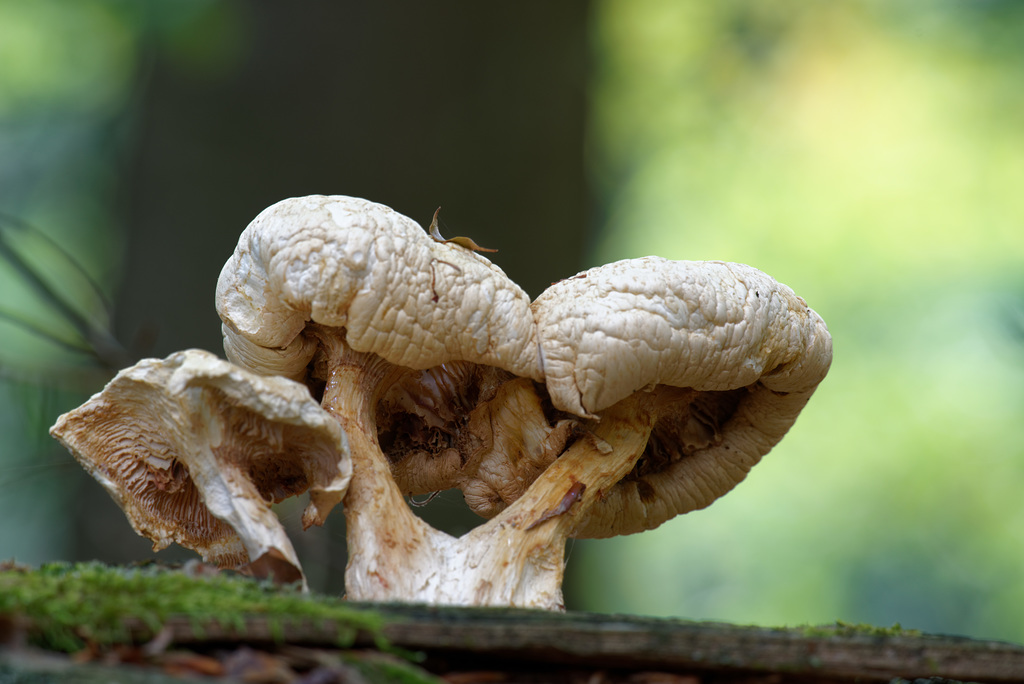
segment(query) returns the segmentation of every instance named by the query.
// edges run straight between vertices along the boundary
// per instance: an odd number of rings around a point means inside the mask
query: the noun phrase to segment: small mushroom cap
[[[394,364],[419,370],[454,360],[467,360],[504,368],[520,376],[541,379],[536,338],[527,295],[490,261],[469,249],[450,242],[436,242],[419,224],[383,205],[345,196],[313,196],[284,200],[263,211],[243,232],[235,251],[222,270],[217,289],[217,308],[224,324],[225,349],[229,359],[261,374],[280,374],[300,381],[316,347],[301,334],[309,321],[345,330],[345,343],[356,351],[374,353]]]
[[[622,261],[590,270],[551,286],[533,303],[541,344],[547,385],[554,407],[579,415],[599,417],[601,411],[636,392],[656,392],[656,422],[645,452],[631,474],[604,495],[577,536],[601,537],[647,530],[678,514],[706,506],[740,482],[752,466],[783,437],[831,365],[832,340],[822,319],[788,288],[751,266],[719,262],[675,262],[653,257]]]
[[[304,525],[319,524],[344,495],[352,474],[346,439],[339,424],[311,398],[303,385],[281,378],[256,376],[201,350],[188,350],[163,359],[147,359],[119,373],[105,388],[82,406],[60,417],[51,432],[109,492],[125,513],[136,532],[152,540],[157,551],[175,542],[199,552],[205,560],[226,568],[250,565],[255,574],[273,574],[281,582],[301,579],[301,568],[286,534],[271,509],[272,503],[309,490],[310,500],[303,519]]]

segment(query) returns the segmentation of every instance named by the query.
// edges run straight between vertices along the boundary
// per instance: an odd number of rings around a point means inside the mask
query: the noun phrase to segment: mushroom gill
[[[739,450],[728,447],[730,423],[750,389],[745,387],[733,390],[700,392],[690,389],[660,385],[654,389],[656,418],[643,453],[626,476],[607,491],[591,512],[590,517],[575,531],[574,536],[589,538],[629,534],[654,528],[674,516],[708,506],[740,482],[754,463]],[[708,450],[714,450],[716,457],[707,457]]]
[[[301,569],[287,536],[270,508],[273,502],[309,491],[310,500],[303,517],[303,525],[319,524],[343,496],[351,475],[345,439],[337,423],[320,408],[302,385],[283,378],[258,377],[202,351],[188,350],[162,360],[148,359],[120,372],[105,388],[82,406],[60,417],[51,431],[123,509],[136,532],[153,540],[156,551],[174,542],[199,552],[206,561],[287,582],[303,579]]]
[[[499,386],[515,376],[500,369],[467,362],[451,362],[419,371],[411,370],[404,373],[384,391],[376,406],[376,424],[381,447],[393,466],[399,466],[408,459],[423,458],[430,460],[443,457],[451,448],[460,453],[474,439],[465,431],[471,413],[476,406],[493,398]],[[459,453],[460,467],[468,460]]]
[[[471,510],[489,519],[518,499],[542,471],[581,433],[579,419],[553,408],[542,385],[497,368],[466,362],[454,362],[420,371],[406,372],[384,391],[376,406],[376,425],[379,444],[390,463],[393,477],[405,497],[456,488],[461,489]]]

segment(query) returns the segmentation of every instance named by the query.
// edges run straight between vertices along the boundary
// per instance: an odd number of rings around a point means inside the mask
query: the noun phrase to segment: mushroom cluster
[[[110,491],[140,532],[161,545],[176,540],[220,564],[294,575],[302,571],[269,506],[284,496],[310,491],[306,523],[320,523],[343,491],[349,554],[345,590],[351,599],[560,608],[566,538],[611,536],[649,530],[676,515],[704,507],[734,487],[791,427],[831,363],[831,339],[821,318],[788,288],[750,266],[720,262],[674,262],[652,256],[608,264],[555,283],[534,301],[464,237],[448,240],[383,205],[339,195],[287,199],[266,209],[248,226],[219,277],[216,299],[228,361],[221,372],[246,386],[232,394],[224,381],[209,393],[221,402],[245,394],[249,404],[218,408],[207,398],[184,400],[175,372],[139,370],[183,361],[145,361],[118,376],[103,392],[59,421],[53,431]],[[413,514],[405,498],[449,489],[460,489],[470,509],[489,520],[459,538],[435,529]],[[123,388],[147,373],[161,375],[159,399],[140,399]],[[167,496],[186,489],[192,513]],[[159,419],[145,425],[145,412]]]

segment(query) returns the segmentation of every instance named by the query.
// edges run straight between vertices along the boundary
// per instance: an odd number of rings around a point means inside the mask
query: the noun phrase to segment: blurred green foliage
[[[121,213],[125,197],[121,195],[148,46],[159,40],[171,46],[186,44],[191,24],[214,3],[198,0],[175,3],[174,8],[113,0],[83,0],[79,2],[0,0],[0,345],[0,559],[13,555],[29,563],[65,557],[73,533],[69,513],[83,474],[46,432],[56,415],[80,403],[133,358],[112,335],[112,294],[117,284],[126,239]]]
[[[111,180],[116,162],[116,146],[111,145],[134,66],[135,30],[123,4],[91,1],[76,3],[0,1],[0,212],[0,445],[0,558],[16,554],[29,563],[62,556],[71,534],[63,507],[75,491],[74,466],[49,441],[45,431],[55,414],[77,403],[107,375],[88,351],[89,344],[71,319],[96,321],[100,329],[108,323],[104,300],[112,289],[119,253],[115,231],[111,229]]]
[[[595,63],[591,149],[603,224],[590,260],[595,263],[651,253],[675,259],[717,259],[750,263],[794,288],[828,323],[836,344],[833,368],[793,430],[737,490],[708,509],[673,520],[654,532],[603,542],[578,542],[571,564],[586,587],[580,607],[769,624],[818,623],[838,619],[999,638],[1024,640],[1024,351],[1020,334],[1024,297],[1024,96],[1024,5],[1007,2],[799,2],[610,0],[597,3],[593,27]]]

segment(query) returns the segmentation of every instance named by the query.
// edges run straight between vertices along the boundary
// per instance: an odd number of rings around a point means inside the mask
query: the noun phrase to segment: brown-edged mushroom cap
[[[122,507],[136,532],[152,540],[157,551],[174,542],[199,552],[205,560],[223,567],[243,567],[254,574],[288,582],[302,579],[299,561],[270,504],[308,491],[310,500],[303,517],[303,525],[321,524],[331,509],[341,501],[352,474],[346,440],[338,423],[317,405],[304,386],[286,379],[254,375],[201,350],[188,350],[162,360],[148,359],[120,372],[105,388],[82,406],[60,417],[51,432]]]
[[[436,241],[419,224],[383,205],[345,196],[311,196],[284,200],[263,211],[243,233],[235,251],[222,270],[217,289],[217,308],[224,324],[225,350],[230,360],[257,372],[302,379],[316,348],[302,333],[310,321],[344,331],[346,346],[356,351],[373,353],[398,366],[422,370],[451,360],[467,360],[507,369],[519,376],[541,379],[535,334],[527,295],[489,260],[458,244]]]
[[[599,417],[605,409],[636,393],[656,392],[656,421],[645,451],[629,475],[607,492],[576,532],[580,536],[608,536],[650,529],[678,514],[706,506],[741,481],[752,466],[783,437],[831,365],[831,339],[821,318],[787,287],[754,268],[740,264],[717,262],[675,262],[653,257],[618,262],[590,270],[553,285],[534,302],[548,389],[554,406],[578,415]]]

